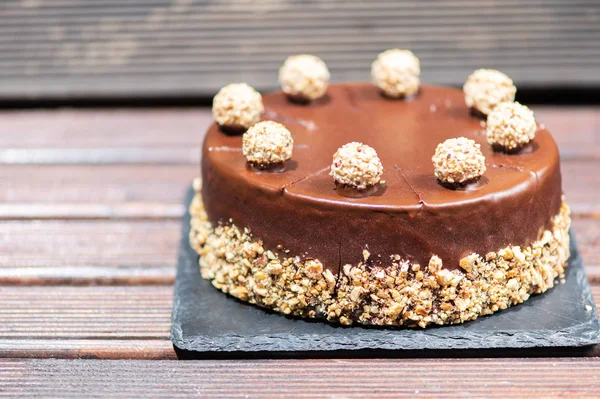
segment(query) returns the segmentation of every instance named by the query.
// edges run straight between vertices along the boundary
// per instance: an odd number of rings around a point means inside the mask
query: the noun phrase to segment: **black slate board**
[[[219,291],[200,276],[197,255],[188,243],[190,216],[188,212],[183,219],[182,237],[179,254],[172,319],[171,339],[180,357],[270,357],[287,356],[298,357],[327,356],[331,357],[359,355],[394,356],[403,351],[425,351],[426,356],[435,356],[437,350],[448,356],[448,350],[464,350],[504,348],[546,348],[569,347],[567,353],[572,355],[577,352],[571,348],[592,345],[599,342],[599,326],[597,312],[579,254],[572,234],[571,257],[564,284],[559,284],[544,294],[533,296],[523,304],[464,324],[423,329],[376,328],[359,326],[343,327],[320,321],[291,318],[237,300]],[[191,189],[186,198],[186,209],[193,194]],[[564,352],[553,349],[549,354],[557,356]],[[462,351],[468,355],[474,352]]]

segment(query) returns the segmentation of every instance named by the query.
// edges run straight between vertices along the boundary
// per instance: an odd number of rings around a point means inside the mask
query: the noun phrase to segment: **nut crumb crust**
[[[559,213],[552,218],[551,228],[542,232],[537,240],[527,247],[511,246],[484,255],[472,254],[460,260],[460,269],[451,271],[444,268],[441,258],[433,256],[427,265],[412,264],[395,255],[387,267],[370,266],[368,253],[364,256],[365,261],[355,265],[344,265],[338,277],[316,260],[293,256],[283,257],[263,246],[261,241],[253,238],[249,230],[230,223],[214,226],[209,222],[201,200],[199,179],[193,183],[196,193],[190,206],[191,220],[190,243],[198,254],[202,278],[210,280],[214,287],[241,300],[290,315],[312,318],[319,318],[345,325],[356,323],[367,325],[419,327],[460,323],[478,318],[523,302],[532,295],[544,292],[555,285],[557,277],[563,276],[569,253],[570,210],[564,200]]]

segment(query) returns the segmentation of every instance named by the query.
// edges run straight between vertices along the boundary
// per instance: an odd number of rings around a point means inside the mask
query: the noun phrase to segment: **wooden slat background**
[[[211,95],[221,86],[232,81],[246,81],[263,90],[275,87],[277,68],[289,53],[314,53],[324,58],[330,67],[334,81],[368,80],[371,61],[379,51],[392,47],[411,48],[422,60],[423,80],[427,82],[460,85],[471,71],[480,67],[500,68],[514,78],[518,86],[540,87],[559,86],[587,87],[600,85],[600,3],[595,0],[514,0],[360,1],[318,0],[314,1],[264,0],[257,2],[242,0],[142,0],[138,1],[98,0],[11,0],[0,2],[0,99],[46,98]]]
[[[470,397],[509,398],[597,398],[600,362],[590,359],[547,359],[505,359],[434,359],[350,360],[346,359],[178,362],[160,361],[126,361],[0,360],[0,369],[5,370],[0,378],[0,395],[23,398],[60,396],[67,398],[93,397],[152,398],[291,398],[447,398]]]

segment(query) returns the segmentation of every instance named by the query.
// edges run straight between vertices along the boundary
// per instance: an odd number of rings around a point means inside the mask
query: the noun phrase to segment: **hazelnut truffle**
[[[248,162],[252,165],[260,169],[266,169],[275,165],[282,164],[292,156],[293,144],[293,139],[289,130],[282,124],[272,121],[264,121],[256,124],[251,127],[243,134],[242,151]]]
[[[340,147],[334,155],[331,167],[330,174],[334,179],[337,185],[345,187],[350,187],[359,190],[363,190],[379,183],[383,172],[383,168],[380,160],[375,150],[370,146],[357,142],[351,142]]]
[[[464,137],[449,139],[438,145],[432,158],[436,178],[445,184],[454,185],[462,185],[479,179],[486,171],[485,158],[481,152],[480,148],[480,144],[476,144],[474,140],[468,139]]]
[[[488,115],[496,106],[502,103],[514,101],[516,90],[512,80],[506,75],[500,71],[489,69],[479,69],[472,73],[466,81],[463,87],[466,105],[470,108],[484,115]]]
[[[327,88],[330,76],[328,69],[324,61],[315,56],[307,54],[289,56],[279,70],[279,81],[282,90],[290,99],[301,102],[306,102],[315,100],[325,95]]]
[[[534,139],[537,127],[533,112],[527,107],[517,102],[512,103],[504,103],[497,106],[488,116],[486,133],[488,142],[494,147],[509,151],[517,150]]]
[[[376,60],[372,63],[371,72],[373,81],[386,96],[393,98],[399,98],[412,95],[418,92],[420,81],[420,64],[419,60],[410,50],[390,49],[379,54]]]
[[[214,98],[212,110],[214,120],[218,125],[231,130],[235,130],[244,131],[259,121],[264,110],[262,95],[253,88],[245,83],[234,83],[227,85],[220,89]]]

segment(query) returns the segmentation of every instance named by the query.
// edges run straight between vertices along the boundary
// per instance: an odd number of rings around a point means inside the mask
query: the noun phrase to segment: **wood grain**
[[[92,397],[147,398],[185,398],[189,397],[220,398],[439,398],[478,397],[503,398],[529,398],[533,397],[556,398],[596,398],[600,385],[600,361],[596,359],[575,359],[550,358],[542,359],[381,359],[360,360],[340,359],[312,360],[210,361],[192,361],[180,362],[158,361],[42,360],[8,359],[0,360],[0,395],[27,398],[51,395],[66,398]]]
[[[580,252],[584,262],[586,273],[591,281],[600,285],[600,222],[596,219],[581,218],[572,220],[572,226]]]
[[[190,147],[199,148],[205,131],[212,121],[211,110],[206,108],[190,109],[103,109],[81,110],[72,109],[52,110],[21,110],[0,112],[0,148],[58,148],[73,149],[84,148],[88,149],[97,148],[130,148],[142,150],[149,148],[167,148]]]
[[[56,357],[67,358],[90,357],[117,359],[126,358],[171,358],[175,356],[169,340],[173,291],[172,286],[123,286],[109,287],[101,286],[79,287],[62,286],[58,287],[45,286],[39,287],[5,287],[0,287],[0,357]],[[600,310],[600,286],[596,285],[591,289]],[[600,356],[600,346],[587,351],[588,355]],[[573,352],[556,350],[556,354],[573,356]],[[485,356],[485,352],[475,351],[471,356]],[[502,356],[503,351],[494,351],[492,356]]]
[[[74,359],[146,359],[150,360],[177,359],[176,355],[171,342],[168,338],[164,339],[143,340],[135,339],[116,339],[112,337],[107,339],[58,339],[54,338],[42,339],[0,339],[0,358],[51,358]],[[0,388],[0,398],[3,392]]]
[[[91,164],[122,163],[181,163],[198,165],[199,151],[206,128],[213,121],[208,108],[188,109],[173,109],[69,110],[47,111],[0,111],[0,164],[18,164],[87,163]],[[538,121],[546,125],[552,133],[560,147],[563,159],[600,159],[596,148],[600,143],[600,107],[561,107],[539,106],[534,108]]]
[[[20,357],[109,358],[113,359],[142,358],[158,359],[175,357],[169,336],[173,290],[172,286],[63,287],[5,287],[0,287],[0,357]]]
[[[45,98],[210,95],[228,82],[247,81],[257,87],[273,89],[277,84],[277,69],[290,52],[317,54],[325,59],[335,81],[368,80],[369,65],[378,52],[391,47],[410,48],[420,57],[424,81],[460,85],[472,70],[486,66],[503,70],[514,79],[519,87],[569,85],[584,87],[600,83],[597,72],[600,60],[597,43],[600,35],[596,17],[600,6],[592,0],[505,0],[500,8],[494,0],[458,0],[436,3],[435,8],[422,1],[348,1],[340,8],[338,1],[322,0],[317,2],[261,1],[194,2],[187,0],[128,2],[86,2],[25,0],[0,2],[0,98]]]
[[[128,203],[182,204],[183,198],[193,179],[200,174],[200,165],[189,164],[183,165],[114,165],[46,165],[42,167],[38,165],[5,165],[0,168],[0,180],[6,188],[0,191],[0,204],[48,204],[67,203],[75,205],[82,204],[102,204],[112,206]]]
[[[545,125],[547,129],[551,132],[559,147],[562,159],[567,160],[598,159],[600,156],[595,150],[595,146],[600,145],[600,107],[564,107],[542,106],[533,106],[534,113],[538,122]]]
[[[173,282],[175,273],[174,267],[181,236],[181,223],[177,220],[96,221],[72,220],[62,221],[50,220],[44,221],[35,220],[31,221],[0,221],[0,283],[5,284],[168,284]]]
[[[119,286],[109,287],[0,287],[0,339],[21,339],[26,336],[28,340],[44,339],[139,339],[168,339],[169,333],[173,288],[168,286],[130,287]]]
[[[585,161],[565,161],[561,162],[562,185],[567,200],[571,207],[572,214],[578,217],[582,217],[586,216],[596,218],[600,217],[600,172],[600,160],[589,160]]]

